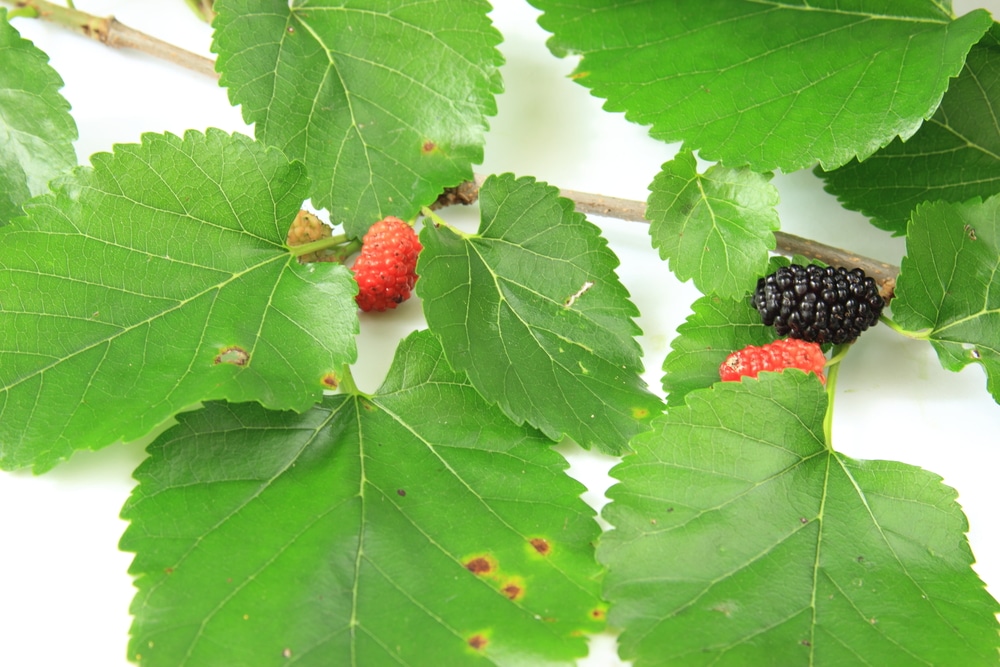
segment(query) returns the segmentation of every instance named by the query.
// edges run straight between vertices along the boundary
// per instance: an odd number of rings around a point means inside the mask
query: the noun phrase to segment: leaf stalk
[[[830,451],[834,451],[833,447],[832,432],[833,414],[837,380],[839,375],[839,370],[843,359],[850,348],[852,344],[835,345],[831,359],[826,363],[827,371],[827,376],[826,389],[828,401],[826,411],[823,422],[823,429],[826,448]]]

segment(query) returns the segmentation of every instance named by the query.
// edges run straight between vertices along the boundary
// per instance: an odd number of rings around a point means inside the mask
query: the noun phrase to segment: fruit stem
[[[346,234],[339,234],[308,243],[294,246],[288,246],[290,252],[294,257],[298,257],[315,252],[324,250],[344,244],[349,240]]]
[[[827,374],[826,391],[828,400],[827,407],[823,422],[823,427],[825,443],[828,450],[833,451],[832,429],[834,400],[837,381],[842,360],[850,348],[850,344],[838,345],[833,348],[833,354],[830,360],[827,364],[828,369]]]
[[[846,355],[850,348],[850,344],[834,346],[833,351],[833,356],[826,362],[825,366],[828,368],[839,364]]]
[[[886,316],[880,316],[880,321],[897,333],[909,338],[919,340],[928,340],[933,329],[931,328],[926,328],[919,331],[909,331],[905,329],[891,319]]]

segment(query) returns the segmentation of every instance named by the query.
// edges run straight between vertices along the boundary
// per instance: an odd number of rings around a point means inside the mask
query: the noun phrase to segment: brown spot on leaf
[[[606,610],[602,608],[594,608],[590,613],[591,617],[596,620],[603,620],[606,616]]]
[[[423,143],[421,149],[424,154],[432,153],[430,152],[434,151],[437,147],[435,142],[428,140]]]
[[[481,576],[491,573],[495,568],[495,564],[491,559],[481,556],[468,560],[465,564],[466,569],[475,574]]]
[[[214,364],[229,364],[237,366],[246,366],[249,360],[249,353],[241,347],[233,345],[222,349],[214,360]]]
[[[174,568],[172,567],[168,567],[164,568],[164,573],[168,575],[172,574],[174,572]]]
[[[504,594],[507,597],[511,600],[515,600],[519,599],[523,596],[524,590],[522,586],[513,582],[509,582],[501,590]]]
[[[530,540],[531,546],[540,554],[544,556],[548,555],[550,553],[551,547],[548,542],[548,541],[543,538],[534,538]]]
[[[476,650],[483,650],[488,643],[488,639],[484,635],[480,634],[476,634],[468,639],[468,645],[472,648]]]
[[[327,373],[321,377],[321,382],[324,387],[332,390],[336,389],[339,385],[339,381],[337,377],[334,373]]]
[[[401,497],[405,497],[406,495],[406,491],[403,489],[398,489],[397,491],[397,495]]]

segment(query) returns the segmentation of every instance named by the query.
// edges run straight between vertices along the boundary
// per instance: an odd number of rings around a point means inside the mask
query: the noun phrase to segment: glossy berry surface
[[[401,219],[389,216],[371,226],[362,240],[362,251],[352,267],[359,290],[356,300],[362,311],[383,311],[395,308],[410,297],[417,278],[415,271],[418,255],[422,247],[413,228]]]
[[[758,373],[764,371],[781,371],[787,368],[795,368],[808,372],[812,372],[825,382],[823,371],[826,358],[818,344],[797,339],[791,338],[777,340],[762,346],[750,345],[729,355],[719,368],[720,378],[724,381],[737,381],[744,377],[757,377]]]
[[[788,336],[811,342],[841,344],[852,342],[865,330],[877,322],[885,305],[875,281],[859,269],[848,270],[842,267],[804,266],[793,264],[760,279],[753,297],[753,303],[759,312],[765,325],[773,325],[778,336]]]

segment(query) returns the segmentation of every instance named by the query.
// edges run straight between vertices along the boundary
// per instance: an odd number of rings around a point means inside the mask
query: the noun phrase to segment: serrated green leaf
[[[970,363],[980,363],[987,373],[987,389],[996,401],[1000,402],[1000,247],[1000,195],[982,202],[975,201],[964,204],[937,203],[921,206],[915,211],[907,232],[907,253],[902,262],[891,307],[894,321],[905,330],[918,333],[932,343],[944,368],[957,372]]]
[[[828,400],[816,376],[789,369],[689,393],[686,406],[670,409],[651,433],[636,438],[635,451],[611,472],[620,482],[610,489],[605,517],[616,527],[602,539],[597,556],[609,569],[604,593],[612,605],[608,621],[622,629],[621,656],[637,665],[925,665],[967,667],[997,664],[997,606],[971,567],[973,559],[964,534],[968,524],[951,490],[936,475],[904,463],[854,460],[827,449],[823,425]]]
[[[663,166],[651,185],[646,214],[653,246],[658,249],[661,258],[669,260],[671,268],[681,281],[692,280],[701,292],[729,298],[744,294],[766,270],[770,251],[775,248],[774,232],[780,225],[776,209],[779,194],[770,181],[770,176],[756,173],[747,169],[731,169],[714,164],[703,174],[698,173],[694,154],[685,150]]]
[[[707,296],[696,300],[692,306],[692,314],[677,329],[677,336],[673,339],[670,352],[664,360],[663,388],[667,393],[667,408],[683,405],[685,396],[693,390],[709,387],[720,380],[719,367],[729,354],[748,345],[763,345],[773,341],[776,337],[773,327],[763,325],[759,314],[750,301],[749,296],[745,295],[741,298],[727,299],[716,296]]]
[[[832,172],[816,171],[826,182],[826,190],[837,196],[845,207],[859,211],[872,218],[872,223],[897,235],[904,234],[912,211],[922,202],[938,200],[960,202],[977,197],[986,198],[1000,192],[1000,129],[994,121],[1000,113],[1000,46],[997,42],[1000,30],[996,25],[989,35],[969,53],[964,69],[951,84],[934,116],[907,142],[895,141],[863,162],[854,161]]]
[[[438,196],[444,188],[472,178],[471,164],[482,162],[486,117],[496,113],[494,97],[502,88],[498,69],[503,60],[496,47],[501,38],[486,16],[491,7],[482,0],[382,0],[359,2],[260,0],[218,0],[213,50],[219,54],[217,68],[234,104],[241,105],[246,122],[254,124],[257,138],[306,163],[313,183],[310,195],[315,205],[329,209],[334,222],[343,223],[346,232],[359,238],[372,223],[389,214],[409,219]]]
[[[6,8],[0,8],[0,225],[4,225],[21,212],[21,205],[31,197],[47,192],[49,180],[73,167],[77,163],[73,143],[77,137],[77,128],[69,112],[70,106],[60,92],[64,82],[49,65],[48,56],[19,34],[8,21]]]
[[[898,137],[910,137],[935,110],[950,80],[960,72],[967,53],[992,23],[989,13],[980,9],[952,21],[949,3],[920,0],[888,3],[883,0],[830,0],[778,3],[737,0],[713,3],[651,0],[622,3],[615,0],[531,0],[544,14],[538,22],[553,35],[548,44],[556,54],[575,53],[584,56],[572,77],[604,100],[607,111],[623,111],[631,121],[651,126],[651,135],[666,142],[683,141],[704,159],[765,172],[779,169],[787,173],[819,162],[828,170],[868,155]]]
[[[144,136],[141,144],[117,146],[114,153],[94,155],[92,168],[81,168],[53,184],[53,192],[27,204],[27,217],[0,229],[0,467],[46,470],[78,449],[95,449],[117,441],[138,438],[181,409],[205,399],[254,400],[272,408],[304,410],[322,396],[324,376],[355,360],[354,333],[358,330],[354,279],[342,265],[299,264],[283,244],[308,187],[303,167],[243,136],[213,132]]]
[[[122,514],[131,521],[121,547],[137,553],[131,570],[138,578],[130,656],[145,665],[347,665],[569,664],[587,651],[584,634],[601,628],[604,614],[592,544],[599,531],[592,512],[578,496],[583,487],[563,473],[567,464],[534,430],[515,426],[447,366],[435,337],[424,331],[404,340],[385,385],[372,397],[335,395],[305,414],[268,412],[252,404],[210,404],[202,411],[180,415],[180,422],[150,447],[150,457],[137,471],[138,486]]]
[[[527,421],[555,439],[567,433],[581,445],[620,454],[633,434],[646,429],[649,420],[662,409],[659,400],[647,391],[641,379],[641,350],[634,338],[640,332],[632,318],[638,313],[614,272],[619,262],[596,227],[573,210],[572,201],[559,197],[556,187],[507,174],[488,178],[480,190],[481,224],[477,235],[462,235],[449,228],[429,226],[420,233],[424,248],[419,261],[417,291],[421,296],[428,325],[442,340],[451,365],[467,373],[473,386],[517,422]]]

